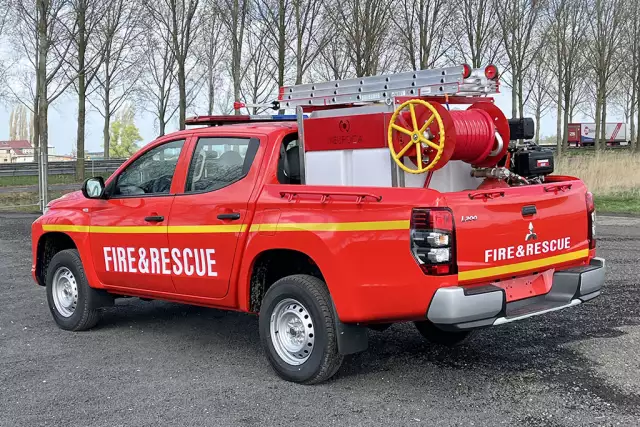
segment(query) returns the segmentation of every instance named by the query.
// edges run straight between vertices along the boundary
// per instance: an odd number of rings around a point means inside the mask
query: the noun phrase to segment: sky
[[[76,100],[71,94],[58,99],[49,109],[49,145],[53,146],[56,154],[70,154],[75,145],[77,128],[77,109]],[[88,110],[86,128],[86,138],[85,143],[87,151],[102,151],[102,136],[103,120],[101,115],[87,104]],[[136,115],[135,123],[138,128],[143,139],[141,147],[157,137],[157,127],[151,114],[147,112],[141,112]],[[0,105],[0,140],[9,140],[9,118],[12,105]],[[508,117],[511,110],[511,91],[503,84],[501,88],[502,93],[495,96],[496,103]],[[555,134],[556,122],[555,114],[551,113],[542,118],[541,129],[541,138]],[[177,130],[177,122],[175,118],[167,127],[167,133]],[[612,113],[607,121],[615,121],[624,119],[618,115]],[[583,117],[578,117],[575,121],[591,121]],[[202,113],[206,113],[204,106]]]

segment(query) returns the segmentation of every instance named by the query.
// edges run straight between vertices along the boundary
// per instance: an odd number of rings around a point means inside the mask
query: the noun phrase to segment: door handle
[[[164,221],[164,216],[148,216],[143,219],[147,222],[160,222]]]
[[[232,213],[226,213],[217,215],[217,218],[221,220],[236,220],[240,219],[240,213],[234,212]]]

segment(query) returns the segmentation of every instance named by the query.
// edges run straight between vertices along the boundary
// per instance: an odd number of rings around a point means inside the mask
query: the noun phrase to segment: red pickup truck
[[[598,296],[604,281],[604,260],[596,258],[592,199],[580,179],[550,175],[543,184],[502,188],[500,197],[476,197],[473,191],[442,193],[431,189],[301,185],[296,123],[276,122],[199,128],[166,135],[140,150],[104,183],[100,177],[87,180],[81,190],[51,202],[44,214],[33,223],[33,277],[46,291],[50,310],[59,327],[69,330],[86,330],[97,324],[101,308],[114,304],[114,298],[135,296],[259,314],[260,337],[271,365],[281,377],[295,382],[314,383],[328,379],[339,369],[344,355],[367,349],[367,328],[413,320],[421,334],[435,343],[457,344],[474,329],[504,323],[572,306]]]

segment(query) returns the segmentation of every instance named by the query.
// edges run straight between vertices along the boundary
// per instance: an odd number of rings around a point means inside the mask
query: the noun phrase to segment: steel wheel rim
[[[60,267],[55,272],[52,283],[52,295],[55,308],[60,315],[67,318],[73,315],[77,306],[78,298],[78,291],[76,279],[72,272],[66,267]]]
[[[270,320],[270,334],[272,343],[275,350],[279,357],[286,363],[290,365],[297,366],[306,362],[311,355],[314,347],[315,339],[315,335],[313,321],[309,312],[299,301],[291,298],[287,298],[279,302],[273,310]]]

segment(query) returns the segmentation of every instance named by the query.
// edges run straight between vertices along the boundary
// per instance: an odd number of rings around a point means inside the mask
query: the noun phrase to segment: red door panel
[[[181,268],[174,270],[173,279],[177,293],[185,295],[214,298],[222,298],[227,294],[238,241],[243,232],[247,232],[249,209],[248,202],[256,182],[263,149],[258,138],[200,138],[195,146],[186,181],[184,194],[177,195],[173,204],[168,231],[172,257],[179,261]]]
[[[101,201],[92,214],[90,232],[95,271],[106,286],[149,290],[164,292],[175,292],[170,273],[167,275],[166,265],[162,264],[163,247],[168,252],[169,247],[166,226],[174,196],[127,198]],[[164,217],[164,221],[152,222],[145,221],[145,217]]]
[[[107,199],[98,201],[91,211],[90,242],[94,267],[100,281],[107,287],[174,293],[175,288],[171,277],[173,266],[171,262],[167,228],[171,209],[177,188],[183,188],[186,168],[186,139],[166,140],[161,139],[137,153],[133,159],[108,182],[106,189]]]

